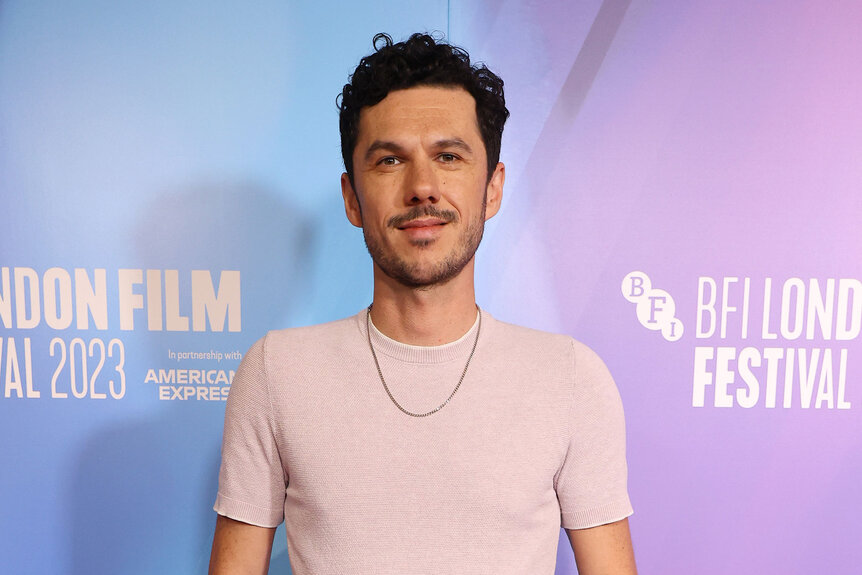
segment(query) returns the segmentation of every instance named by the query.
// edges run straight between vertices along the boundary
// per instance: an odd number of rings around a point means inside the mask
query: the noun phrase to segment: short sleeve
[[[214,509],[218,513],[236,520],[263,527],[276,527],[282,522],[287,478],[284,472],[276,442],[265,361],[266,337],[253,345],[244,357],[233,379],[226,406],[219,487]]]
[[[589,348],[573,340],[572,344],[574,368],[573,394],[569,419],[570,431],[566,455],[557,475],[555,484],[561,510],[561,525],[567,529],[588,528],[620,520],[633,514],[627,490],[627,467],[625,455],[625,427],[622,403],[616,385],[602,360]]]

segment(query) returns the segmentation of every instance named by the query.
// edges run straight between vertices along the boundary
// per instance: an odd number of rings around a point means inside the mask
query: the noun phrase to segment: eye
[[[441,153],[437,158],[444,163],[452,163],[459,159],[458,156],[452,153]]]
[[[378,165],[389,166],[393,166],[397,165],[401,163],[399,159],[393,156],[386,156],[377,161]]]

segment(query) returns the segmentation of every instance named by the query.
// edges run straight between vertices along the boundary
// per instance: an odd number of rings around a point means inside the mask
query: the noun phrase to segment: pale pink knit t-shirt
[[[604,364],[591,350],[567,336],[554,335],[499,322],[483,311],[479,342],[461,388],[444,409],[426,418],[409,417],[394,406],[381,383],[367,343],[365,311],[353,317],[322,325],[271,332],[249,350],[235,376],[227,404],[219,488],[215,509],[220,514],[258,526],[274,527],[285,521],[291,566],[295,575],[430,574],[553,575],[560,527],[585,528],[622,519],[632,512],[627,492],[623,412],[618,391]],[[457,383],[473,345],[477,324],[460,340],[435,348],[405,345],[384,336],[372,326],[371,338],[390,391],[407,410],[428,412],[446,399]]]

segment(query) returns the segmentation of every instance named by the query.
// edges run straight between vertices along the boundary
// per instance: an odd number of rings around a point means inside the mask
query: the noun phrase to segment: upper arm
[[[632,509],[627,490],[627,469],[625,453],[625,425],[622,404],[618,390],[606,366],[594,352],[582,344],[572,341],[572,392],[568,422],[567,448],[556,475],[554,485],[560,505],[562,526],[567,529],[587,528],[619,520],[631,515]]]
[[[579,575],[636,575],[636,568],[629,527],[627,518],[612,523],[584,529],[566,529],[573,550]]]
[[[265,358],[266,337],[253,345],[245,355],[232,381],[225,411],[224,431],[218,491],[214,508],[217,513],[251,524],[267,527],[277,527],[283,520],[283,512],[288,475],[282,463],[274,417]]]
[[[266,575],[268,570],[275,528],[260,527],[231,519],[218,514],[210,561],[209,575]]]

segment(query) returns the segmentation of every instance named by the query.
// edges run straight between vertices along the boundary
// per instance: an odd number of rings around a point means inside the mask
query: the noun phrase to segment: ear
[[[493,173],[486,188],[486,204],[485,219],[486,221],[495,215],[499,211],[503,194],[503,189],[505,178],[505,167],[503,163],[497,163]]]
[[[346,215],[351,224],[357,227],[362,227],[362,222],[361,209],[357,195],[346,172],[341,175],[340,182]]]

